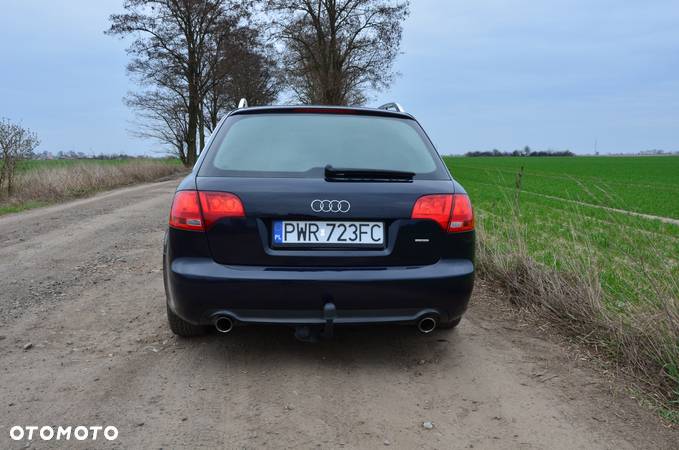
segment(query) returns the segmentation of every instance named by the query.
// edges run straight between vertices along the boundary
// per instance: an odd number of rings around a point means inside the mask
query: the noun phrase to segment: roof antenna
[[[246,99],[247,98],[241,98],[238,104],[238,108],[246,108],[248,107],[248,103]]]

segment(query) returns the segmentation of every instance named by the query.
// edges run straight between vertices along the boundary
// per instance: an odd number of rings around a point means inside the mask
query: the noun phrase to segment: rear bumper
[[[359,268],[333,269],[232,266],[221,265],[208,258],[187,258],[175,258],[166,269],[168,296],[168,303],[173,312],[186,321],[195,324],[211,324],[216,316],[228,315],[237,323],[270,324],[321,324],[325,322],[324,305],[332,303],[335,309],[334,324],[393,323],[415,323],[425,316],[434,316],[443,322],[459,318],[465,311],[473,288],[474,266],[470,260],[442,260],[433,265],[410,267]]]

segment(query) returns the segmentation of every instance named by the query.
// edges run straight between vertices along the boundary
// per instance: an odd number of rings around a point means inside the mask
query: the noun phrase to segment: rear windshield
[[[414,120],[388,117],[341,114],[272,113],[266,114],[244,114],[230,117],[219,132],[199,171],[199,176],[291,177],[323,177],[326,165],[344,169],[370,169],[415,172],[415,178],[428,179],[448,179],[447,175],[435,151],[419,126]]]

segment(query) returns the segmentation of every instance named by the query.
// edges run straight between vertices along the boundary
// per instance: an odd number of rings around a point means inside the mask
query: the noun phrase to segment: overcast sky
[[[401,75],[388,91],[374,94],[374,104],[397,100],[420,120],[442,153],[461,153],[468,150],[492,149],[511,150],[528,145],[535,149],[570,149],[579,153],[593,152],[596,140],[600,152],[633,152],[650,149],[679,150],[679,3],[675,0],[624,1],[620,0],[412,0],[411,16],[406,21],[401,55],[395,65]],[[150,153],[159,146],[132,136],[133,116],[122,103],[122,97],[135,87],[126,76],[126,42],[104,35],[109,14],[121,11],[122,0],[2,0],[0,11],[0,114],[37,131],[43,142],[39,150],[60,151]]]

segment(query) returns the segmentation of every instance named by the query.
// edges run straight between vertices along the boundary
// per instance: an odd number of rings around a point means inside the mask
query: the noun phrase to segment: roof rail
[[[238,109],[242,108],[246,108],[248,107],[248,103],[246,98],[241,98],[238,104]]]
[[[378,109],[390,110],[394,110],[398,112],[403,113],[405,112],[404,108],[398,103],[394,102],[390,102],[385,104],[378,107]]]

